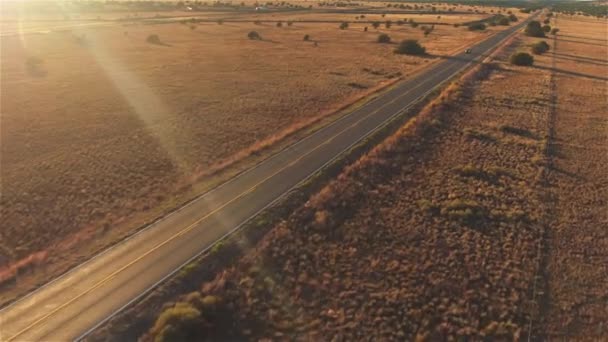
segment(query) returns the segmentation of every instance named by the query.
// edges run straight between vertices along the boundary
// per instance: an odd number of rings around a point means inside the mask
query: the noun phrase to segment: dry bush
[[[151,34],[146,38],[146,42],[150,43],[151,44],[161,44],[161,41],[158,35],[156,34]]]
[[[523,52],[519,52],[512,55],[511,54],[510,60],[511,64],[512,64],[520,66],[529,66],[533,65],[534,61],[534,57],[531,55],[527,53]]]
[[[387,44],[391,42],[391,39],[389,35],[383,33],[378,36],[377,41],[379,43]]]

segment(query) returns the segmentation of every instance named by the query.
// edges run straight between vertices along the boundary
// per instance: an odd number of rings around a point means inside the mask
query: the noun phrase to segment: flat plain
[[[581,28],[576,19],[559,15],[551,24],[560,29],[559,34],[543,39],[551,44],[551,51],[535,57],[534,67],[510,66],[508,56],[516,51],[526,51],[541,39],[519,36],[503,49],[488,66],[450,88],[417,117],[353,165],[277,226],[236,264],[219,273],[214,280],[201,285],[201,289],[172,300],[144,340],[170,336],[169,324],[176,324],[178,318],[198,314],[195,328],[182,326],[176,331],[184,336],[210,336],[214,338],[355,340],[366,338],[389,340],[502,339],[600,339],[606,336],[606,204],[607,121],[605,21],[597,21]]]
[[[56,30],[37,20],[21,20],[17,26],[33,28],[34,32],[23,30],[2,37],[2,147],[2,182],[0,246],[0,278],[4,284],[1,298],[8,299],[47,279],[185,202],[260,159],[269,148],[289,141],[305,128],[335,115],[341,109],[491,34],[501,27],[493,27],[481,33],[450,25],[435,25],[430,35],[408,24],[373,29],[368,23],[352,23],[343,31],[336,22],[305,23],[294,21],[290,26],[287,12],[280,28],[273,22],[223,22],[179,19],[153,22],[133,21],[90,27],[67,21],[66,26]],[[428,55],[420,57],[393,54],[396,44],[379,44],[376,40],[380,33],[388,33],[395,43],[403,39],[418,39],[427,49]],[[260,40],[247,39],[251,31],[259,32]],[[146,41],[153,34],[160,38],[154,44]],[[15,26],[15,17],[2,22]],[[244,160],[251,160],[237,168],[231,167]],[[468,19],[479,19],[474,12]],[[449,20],[448,12],[440,20]],[[36,272],[22,272],[33,267]]]

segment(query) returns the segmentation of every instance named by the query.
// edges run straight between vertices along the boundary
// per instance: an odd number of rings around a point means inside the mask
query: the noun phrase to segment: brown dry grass
[[[428,65],[433,59],[394,55],[391,46],[374,43],[378,32],[362,32],[362,25],[340,30],[332,24],[297,24],[284,28],[248,23],[199,23],[194,30],[187,25],[175,24],[112,26],[36,35],[2,37],[2,197],[1,201],[0,264],[4,266],[27,258],[32,253],[49,251],[44,278],[51,276],[75,261],[191,198],[210,186],[208,174],[254,152],[252,147],[265,147],[305,125],[316,122],[373,90]],[[400,27],[390,31],[392,39],[419,38],[431,54],[444,55],[480,39],[490,33],[472,33],[463,28],[440,26],[428,38],[418,29]],[[249,30],[257,30],[265,38],[261,41],[247,40]],[[159,34],[162,45],[144,43],[149,34]],[[28,278],[22,276],[18,291],[27,290]],[[313,41],[302,42],[303,34],[309,34]]]
[[[451,87],[434,103],[382,144],[349,168],[284,222],[273,229],[261,244],[237,265],[202,287],[202,295],[216,295],[229,311],[217,316],[206,315],[207,322],[220,326],[230,319],[235,336],[222,335],[226,330],[201,330],[220,334],[219,338],[245,336],[250,339],[283,338],[323,339],[440,340],[447,337],[492,338],[515,340],[525,337],[529,318],[538,314],[531,302],[535,277],[541,265],[538,247],[544,237],[538,174],[542,168],[532,161],[543,153],[543,138],[549,123],[550,73],[541,69],[511,67],[503,62],[510,50],[503,53],[487,80],[477,81],[471,76],[460,85]]]
[[[553,71],[554,93],[555,99],[553,131],[550,148],[551,167],[547,176],[548,190],[553,200],[548,204],[550,229],[547,273],[548,278],[545,332],[548,338],[559,340],[604,340],[608,335],[608,238],[606,230],[608,223],[608,41],[606,20],[590,20],[582,24],[577,16],[573,18],[560,15],[550,23],[560,29],[553,51],[548,52],[541,64]]]

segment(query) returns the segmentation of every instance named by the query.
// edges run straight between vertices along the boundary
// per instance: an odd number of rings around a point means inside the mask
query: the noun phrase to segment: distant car
[[[466,49],[465,52],[467,54],[469,54],[473,51],[470,49]]]

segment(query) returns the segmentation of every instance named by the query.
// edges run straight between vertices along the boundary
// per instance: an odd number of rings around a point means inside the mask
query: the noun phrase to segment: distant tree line
[[[573,1],[571,2],[560,2],[556,3],[551,6],[553,11],[572,15],[576,14],[580,14],[586,16],[592,16],[600,18],[603,17],[608,17],[608,5],[602,5],[600,4],[581,1]]]

